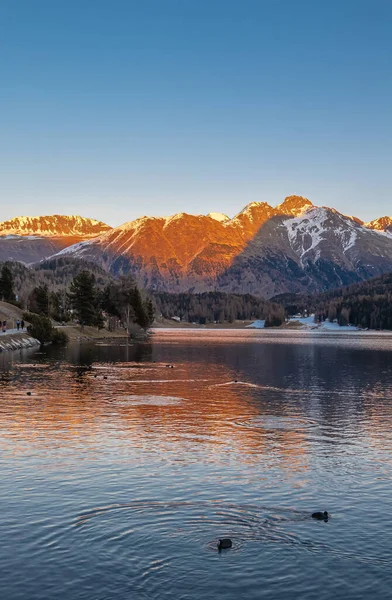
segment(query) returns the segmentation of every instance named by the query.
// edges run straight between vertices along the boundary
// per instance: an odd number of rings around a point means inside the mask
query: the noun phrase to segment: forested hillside
[[[279,302],[284,308],[287,314],[291,315],[302,312],[306,309],[309,313],[314,312],[317,320],[328,319],[332,321],[336,319],[340,325],[350,324],[364,328],[392,330],[392,273],[373,279],[313,296],[289,294],[283,294],[274,298],[274,302]]]
[[[87,263],[83,260],[66,257],[61,257],[39,263],[33,267],[29,268],[22,264],[16,261],[9,261],[4,263],[0,263],[0,270],[5,263],[9,267],[13,277],[14,291],[20,303],[25,306],[33,289],[39,286],[46,285],[54,292],[58,292],[69,286],[74,277],[84,270],[88,270],[95,275],[96,283],[98,287],[102,288],[111,281],[113,281],[113,277],[96,264],[91,263]]]
[[[41,263],[34,268],[28,268],[18,262],[12,261],[0,264],[0,299],[18,306],[32,314],[52,319],[56,322],[68,322],[77,320],[81,325],[103,327],[105,322],[112,328],[121,327],[130,331],[131,324],[136,324],[143,329],[151,327],[154,317],[154,306],[148,295],[138,288],[134,279],[130,276],[115,279],[97,266],[78,259],[60,258]]]
[[[156,309],[156,314],[168,318],[178,317],[182,321],[201,324],[219,322],[231,322],[235,320],[245,320],[266,319],[266,326],[280,325],[286,316],[304,312],[315,313],[317,320],[337,320],[341,325],[352,324],[363,328],[392,330],[392,273],[369,280],[315,295],[293,294],[281,294],[268,301],[249,294],[228,294],[221,292],[209,292],[194,294],[186,293],[174,294],[163,292],[157,292],[143,295],[143,301],[150,297]],[[95,287],[102,292],[115,285],[116,279],[97,265],[80,259],[67,257],[60,257],[38,264],[33,268],[28,268],[17,262],[0,263],[0,270],[5,263],[13,275],[13,289],[19,304],[28,309],[37,301],[37,288],[41,289],[47,287],[54,306],[65,305],[65,298],[75,277],[87,270],[94,275]],[[131,287],[136,285],[132,277],[127,276],[127,282]]]
[[[378,329],[387,329],[392,330],[392,273],[383,276],[344,288],[325,293],[316,298],[313,307],[315,312],[323,318],[336,319],[342,325],[349,323],[363,328]]]
[[[280,325],[284,320],[284,311],[281,306],[248,294],[243,295],[233,294],[227,294],[220,292],[207,292],[198,294],[192,294],[182,293],[178,294],[162,293],[155,293],[153,297],[156,305],[156,312],[166,318],[180,317],[181,321],[201,324],[218,322],[231,322],[235,320],[245,320],[266,319],[266,325]]]

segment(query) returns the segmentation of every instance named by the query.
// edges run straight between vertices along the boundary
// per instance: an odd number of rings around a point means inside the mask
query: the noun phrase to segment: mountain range
[[[99,221],[78,216],[51,215],[53,216],[25,217],[19,217],[0,223],[0,260],[13,260],[27,264],[32,264],[53,255],[63,249],[81,241],[96,237],[110,230],[109,226]]]
[[[344,215],[332,208],[315,206],[307,199],[300,196],[290,196],[275,208],[264,202],[252,202],[231,219],[225,214],[193,215],[181,213],[168,217],[142,217],[115,228],[91,219],[55,215],[50,217],[22,217],[0,224],[0,260],[17,260],[30,264],[53,255],[68,256],[93,262],[114,275],[130,273],[146,288],[170,292],[219,290],[227,292],[248,293],[269,297],[286,292],[318,292],[364,280],[392,270],[392,217],[383,217],[366,224],[356,217]]]

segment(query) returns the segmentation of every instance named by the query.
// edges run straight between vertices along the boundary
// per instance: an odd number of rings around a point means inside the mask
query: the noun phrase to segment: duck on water
[[[320,511],[318,512],[312,513],[312,518],[319,520],[321,520],[328,521],[329,515],[330,514],[326,511]]]

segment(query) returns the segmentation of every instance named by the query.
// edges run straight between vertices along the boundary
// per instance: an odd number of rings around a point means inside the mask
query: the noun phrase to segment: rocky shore
[[[40,342],[36,339],[30,336],[26,333],[16,333],[14,334],[0,334],[0,353],[5,352],[17,350],[21,350],[40,346]]]

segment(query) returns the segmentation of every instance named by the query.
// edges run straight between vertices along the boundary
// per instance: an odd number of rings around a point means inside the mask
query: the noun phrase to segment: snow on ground
[[[0,339],[6,336],[7,335],[13,335],[19,333],[26,333],[26,330],[19,330],[16,328],[11,328],[4,332],[1,329],[0,332]]]
[[[289,318],[289,322],[294,323],[299,323],[305,327],[309,328],[313,328],[317,326],[316,325],[314,321],[314,315],[312,315],[308,317],[298,317],[294,316]]]
[[[324,332],[324,331],[343,332],[353,332],[360,330],[356,327],[351,325],[345,326],[341,326],[336,322],[332,322],[326,321],[319,323],[315,323],[314,319],[314,315],[307,317],[292,317],[289,319],[289,323],[300,323],[304,329],[315,331],[319,331]]]
[[[344,326],[340,326],[338,323],[334,322],[325,321],[323,324],[322,322],[318,328],[318,329],[322,331],[336,331],[340,332],[343,331],[348,332],[352,332],[359,331],[359,328],[352,325]]]
[[[356,327],[351,325],[347,326],[341,326],[336,322],[331,322],[327,321],[320,323],[315,323],[314,319],[314,315],[307,317],[293,317],[289,318],[289,323],[295,323],[301,325],[301,330],[311,331],[318,332],[350,332],[361,331]],[[250,324],[246,326],[246,328],[259,329],[265,329],[265,320],[257,320]]]
[[[257,320],[252,323],[246,326],[246,328],[263,329],[265,326],[265,320]]]

